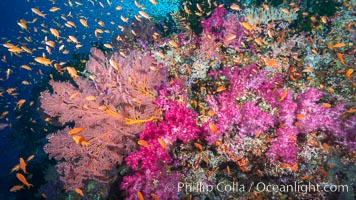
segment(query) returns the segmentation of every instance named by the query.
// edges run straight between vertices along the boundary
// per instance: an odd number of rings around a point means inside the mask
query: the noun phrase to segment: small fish
[[[75,190],[74,191],[81,196],[84,197],[84,192],[79,188],[75,188]]]
[[[20,160],[20,167],[22,171],[26,174],[27,174],[26,166],[27,166],[26,162],[25,161],[21,156],[19,160]]]
[[[246,30],[250,31],[254,30],[254,29],[253,25],[250,24],[246,22],[239,22]]]
[[[45,16],[47,15],[45,14],[44,14],[39,10],[36,8],[31,8],[32,12],[41,17],[45,18],[47,18]]]
[[[281,11],[287,14],[291,13],[290,12],[287,8],[281,8]]]
[[[48,40],[44,43],[47,45],[51,47],[51,48],[55,48],[55,42],[50,40]]]
[[[149,0],[152,4],[157,5],[158,4],[156,0]]]
[[[227,42],[228,42],[235,39],[236,37],[236,35],[234,34],[228,34],[228,35],[224,37],[224,41]]]
[[[151,196],[153,200],[160,200],[159,196],[153,193],[151,193],[151,195],[149,196]]]
[[[5,129],[5,128],[9,126],[9,124],[1,123],[0,124],[0,131]],[[2,114],[1,117],[3,116]]]
[[[283,90],[283,92],[282,96],[281,96],[279,101],[283,101],[287,95],[287,90]]]
[[[212,117],[216,114],[215,113],[213,110],[209,110],[208,112],[208,116]]]
[[[96,99],[96,97],[92,95],[89,96],[88,97],[87,95],[86,100],[91,101],[95,101]]]
[[[302,175],[301,180],[308,180],[312,178],[312,176],[306,175],[304,176],[303,177]]]
[[[149,147],[150,146],[148,142],[144,140],[140,139],[139,141],[138,139],[138,145],[145,147]]]
[[[163,60],[167,58],[165,56],[162,52],[158,51],[156,53],[157,57],[158,55],[162,60],[163,58]]]
[[[119,65],[115,60],[111,59],[110,58],[109,62],[112,67],[118,72],[120,72],[120,68]]]
[[[11,74],[11,69],[9,67],[6,72],[6,80],[8,80]]]
[[[209,127],[211,131],[215,134],[218,134],[218,128],[215,124],[211,123],[209,123]]]
[[[59,7],[53,7],[48,10],[51,12],[55,12],[61,10]]]
[[[75,68],[71,67],[67,66],[69,67],[66,67],[67,70],[69,74],[72,78],[78,78],[79,77]]]
[[[144,200],[144,198],[143,194],[139,191],[137,191],[137,199],[140,200]]]
[[[26,160],[26,162],[28,162],[32,160],[35,156],[36,155],[30,155]]]
[[[27,178],[26,180],[25,176],[20,173],[16,173],[16,176],[20,182],[21,182],[29,188],[34,185],[31,185],[33,184],[28,183]]]
[[[17,103],[18,110],[19,109],[21,109],[22,105],[27,101],[24,99],[20,99]]]
[[[33,69],[27,65],[22,65],[19,67],[30,71]]]
[[[169,44],[176,48],[179,48],[179,46],[175,41],[171,40],[170,39]]]
[[[159,143],[163,149],[167,149],[167,145],[165,141],[163,139],[159,138],[157,139]]]
[[[119,10],[123,9],[122,8],[122,6],[118,6],[114,9]]]
[[[201,144],[200,143],[196,143],[195,141],[194,146],[201,151],[203,150],[203,148]]]
[[[191,12],[186,5],[186,3],[184,3],[184,10],[186,14],[190,15],[191,13]]]
[[[124,17],[121,15],[120,17],[123,22],[127,23],[129,19]]]
[[[297,114],[296,118],[299,120],[301,120],[305,118],[306,116],[306,114]]]
[[[266,4],[262,4],[262,7],[267,10],[269,10],[269,6]]]
[[[24,187],[24,185],[16,185],[12,187],[11,187],[9,191],[12,192],[16,192],[23,189]]]
[[[50,61],[52,60],[47,59],[49,58],[41,57],[36,57],[34,60],[39,63],[45,65],[45,66],[52,65],[52,62],[54,62],[54,60]]]
[[[32,55],[32,50],[25,46],[21,46],[21,49],[28,53]]]
[[[229,7],[233,10],[240,11],[242,10],[239,5],[238,5],[234,3]]]
[[[322,103],[322,106],[326,108],[331,108],[331,104],[327,103]]]
[[[221,92],[226,90],[226,87],[224,86],[219,86],[216,90],[216,92]]]
[[[76,144],[78,144],[88,147],[89,143],[89,142],[85,140],[82,136],[76,135],[72,136],[72,137]]]
[[[139,14],[143,17],[149,20],[152,18],[147,14],[147,13],[143,11],[139,11]]]
[[[80,133],[84,131],[85,130],[87,129],[82,127],[81,127],[77,127],[73,129],[68,132],[69,135],[75,135]]]
[[[78,44],[79,42],[76,37],[75,37],[71,35],[68,36],[68,37],[71,42]]]
[[[345,65],[345,60],[343,56],[344,55],[340,53],[336,53],[337,57],[342,64]]]
[[[277,68],[280,66],[280,65],[277,59],[274,59],[262,58],[265,63],[268,67]]]
[[[333,48],[340,48],[346,46],[346,44],[342,42],[343,43],[338,43],[334,45],[333,44]]]
[[[26,20],[22,20],[24,19],[21,20],[18,22],[17,23],[21,28],[27,31],[28,31],[27,23]]]
[[[230,175],[231,175],[231,170],[229,166],[230,165],[227,165],[226,170],[227,170],[227,174]]]
[[[327,22],[327,17],[325,16],[321,16],[321,20],[325,25]]]
[[[329,176],[329,172],[328,174],[323,168],[320,168],[319,171],[321,175],[325,176]]]
[[[307,73],[308,72],[312,72],[313,70],[313,68],[309,66],[308,66],[301,72]]]
[[[345,77],[346,75],[346,78],[350,80],[351,79],[351,75],[352,75],[354,71],[352,68],[348,68],[350,69],[346,70]]]
[[[319,143],[316,141],[312,139],[309,139],[308,142],[311,146],[316,146],[314,147],[319,146]]]
[[[109,49],[114,49],[114,48],[111,44],[105,43],[104,46],[105,47]]]
[[[104,27],[105,27],[105,23],[102,21],[100,21],[98,22],[99,26]]]
[[[15,171],[19,171],[21,169],[20,164],[15,165],[11,170],[11,173]]]
[[[199,11],[202,12],[203,12],[203,10],[198,2],[197,4],[196,2],[196,5]]]
[[[262,41],[261,37],[257,37],[259,38],[255,38],[254,41],[260,46],[264,45],[263,44],[263,39]]]
[[[89,27],[87,21],[88,20],[82,19],[79,20],[82,25],[86,28],[88,28]]]

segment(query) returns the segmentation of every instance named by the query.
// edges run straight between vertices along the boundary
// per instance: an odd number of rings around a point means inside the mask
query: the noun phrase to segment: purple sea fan
[[[113,169],[122,162],[123,157],[127,155],[136,148],[136,139],[138,134],[143,131],[144,126],[137,124],[155,117],[155,112],[157,108],[153,103],[158,94],[157,89],[162,83],[167,82],[164,69],[153,71],[149,67],[154,61],[150,54],[136,51],[132,52],[125,58],[119,56],[115,53],[109,57],[93,47],[87,66],[89,72],[95,76],[93,81],[80,77],[74,79],[76,87],[68,83],[50,81],[54,92],[45,91],[41,93],[41,106],[46,114],[54,118],[58,118],[61,125],[68,123],[74,123],[75,127],[86,128],[82,132],[74,136],[69,134],[69,127],[55,134],[47,135],[49,143],[45,145],[45,150],[49,157],[58,160],[57,169],[60,174],[66,190],[72,190],[82,187],[85,181],[94,180],[107,184],[115,175]],[[140,119],[136,119],[139,114]]]

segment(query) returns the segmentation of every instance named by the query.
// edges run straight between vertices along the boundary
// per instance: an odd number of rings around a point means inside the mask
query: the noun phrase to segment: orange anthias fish
[[[27,174],[26,165],[27,167],[27,165],[24,159],[21,157],[20,160],[20,167],[25,174]]]
[[[24,185],[16,185],[12,187],[11,187],[9,191],[12,192],[16,192],[23,189],[24,187]]]
[[[139,141],[138,139],[138,144],[141,146],[146,147],[150,146],[148,142],[144,140],[140,139]]]
[[[354,70],[351,68],[347,70],[345,74],[345,75],[347,79],[351,79],[351,75],[353,74]]]
[[[147,13],[143,11],[139,11],[139,14],[143,17],[149,20],[152,18],[147,14]]]
[[[33,184],[28,183],[27,178],[26,180],[25,176],[20,173],[17,173],[16,176],[18,179],[20,181],[29,188],[34,185],[31,185]]]
[[[36,56],[35,61],[46,66],[52,65],[52,62],[55,62],[50,60],[50,59],[43,57],[37,57]]]
[[[75,128],[74,128],[67,133],[70,135],[74,135],[78,134],[86,129],[86,128],[81,127],[77,127]]]
[[[32,12],[36,14],[37,15],[42,16],[40,17],[47,18],[45,16],[47,15],[45,14],[44,14],[39,10],[36,8],[31,8]]]
[[[263,58],[263,60],[268,67],[277,68],[279,68],[280,65],[277,59],[273,59]]]
[[[167,145],[165,141],[163,139],[159,138],[158,137],[158,141],[162,148],[167,149]]]
[[[84,197],[84,192],[79,188],[75,188],[75,192],[81,196]]]
[[[22,105],[27,101],[24,99],[20,99],[17,103],[18,110],[19,109],[21,109]]]
[[[143,194],[139,191],[137,193],[137,199],[140,200],[144,200],[144,198]]]
[[[75,135],[72,137],[76,144],[78,144],[88,147],[89,146],[89,142],[82,137],[82,136]]]

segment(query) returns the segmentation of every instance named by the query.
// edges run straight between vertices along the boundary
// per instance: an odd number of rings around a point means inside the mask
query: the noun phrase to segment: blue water
[[[42,66],[34,62],[34,57],[40,57],[44,54],[56,63],[68,61],[71,57],[71,53],[88,53],[92,42],[112,43],[115,36],[122,32],[118,29],[118,25],[125,25],[120,18],[121,14],[127,18],[134,18],[126,13],[137,13],[138,9],[133,3],[133,1],[116,1],[112,0],[112,7],[108,6],[108,1],[102,1],[104,8],[100,6],[99,1],[94,0],[90,1],[83,0],[71,1],[74,6],[70,7],[67,0],[4,0],[0,2],[0,44],[9,42],[20,47],[22,43],[33,50],[33,54],[22,53],[18,56],[10,54],[4,46],[0,45],[0,54],[1,58],[6,57],[6,62],[0,62],[0,92],[4,92],[0,99],[0,114],[6,111],[10,112],[2,119],[0,119],[0,123],[10,124],[0,132],[0,199],[35,199],[38,195],[39,184],[43,184],[43,175],[47,165],[42,164],[48,160],[42,149],[45,142],[45,136],[25,128],[21,130],[10,127],[15,125],[22,126],[21,124],[16,124],[17,120],[15,119],[18,115],[13,114],[17,110],[16,103],[21,99],[25,99],[27,105],[32,98],[38,98],[32,96],[31,90],[45,78],[50,73],[55,73],[54,68]],[[31,177],[30,182],[36,186],[28,190],[26,189],[20,192],[12,193],[8,190],[14,185],[20,184],[14,173],[10,173],[11,168],[17,164],[20,157],[26,158],[34,153],[35,157],[28,165],[28,170]],[[152,16],[165,16],[168,12],[178,8],[176,1],[171,1],[161,2],[158,6],[154,7],[148,0],[139,1],[146,6],[146,12]],[[66,55],[58,52],[59,45],[54,37],[49,33],[44,33],[41,29],[49,31],[49,28],[54,28],[60,31],[65,48],[71,51]],[[45,37],[56,42],[56,46],[52,55],[48,55],[45,49],[39,50],[38,47],[46,47],[43,43]],[[31,22],[34,18],[38,18],[34,24],[28,23],[29,31],[22,30],[16,23],[21,19]],[[79,40],[83,47],[79,49],[75,49],[75,44],[66,41],[69,35],[73,35]],[[102,33],[100,39],[95,37],[94,32],[97,27],[103,30],[110,30],[110,33]],[[34,14],[30,9],[35,7],[47,15],[45,19]],[[64,25],[66,21],[60,17],[65,16],[69,21],[73,21],[76,25],[76,28],[69,28]],[[19,96],[14,96],[6,94],[6,88],[16,88],[16,92]],[[85,28],[79,23],[79,18],[85,18],[88,22],[89,28]],[[60,11],[52,13],[48,11],[53,6],[60,7]],[[21,65],[27,65],[31,67],[32,71],[25,70],[20,68]],[[40,120],[38,114],[33,114],[30,119]],[[24,85],[20,83],[24,80],[29,81],[32,85]],[[106,27],[100,27],[97,21],[103,21]],[[117,4],[123,7],[121,11],[115,10]],[[25,41],[25,37],[31,37],[32,42]],[[82,6],[74,4],[77,2],[84,4]],[[7,76],[8,69],[11,73]],[[37,32],[33,29],[37,27]]]

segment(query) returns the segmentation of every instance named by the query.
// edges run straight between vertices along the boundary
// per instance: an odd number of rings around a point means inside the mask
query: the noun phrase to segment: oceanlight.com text
[[[211,185],[201,182],[193,183],[179,182],[177,188],[179,192],[192,193],[196,192],[197,193],[208,193],[213,191],[224,192],[231,192],[235,193],[256,191],[261,192],[269,192],[273,193],[277,192],[288,193],[292,192],[293,193],[302,193],[304,194],[312,192],[324,192],[328,193],[332,192],[348,192],[349,190],[348,185],[319,184],[314,184],[309,182],[307,183],[297,181],[291,184],[270,184],[262,182],[253,182],[249,184],[243,184],[236,182],[228,183],[222,182],[215,185]]]

